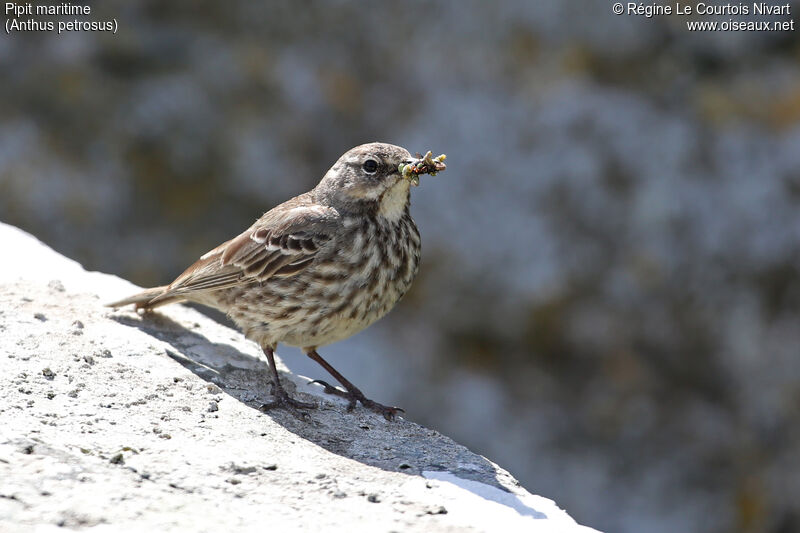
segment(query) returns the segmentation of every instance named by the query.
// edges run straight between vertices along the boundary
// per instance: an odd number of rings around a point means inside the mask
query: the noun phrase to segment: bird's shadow
[[[149,312],[142,315],[114,314],[109,318],[123,325],[135,328],[169,345],[167,355],[202,379],[219,387],[223,393],[269,417],[289,431],[335,454],[389,471],[422,476],[424,472],[448,472],[458,478],[483,483],[502,491],[497,499],[523,515],[545,520],[548,515],[524,502],[506,487],[513,479],[508,476],[504,486],[499,477],[507,474],[499,472],[491,462],[437,432],[401,418],[388,422],[378,415],[359,406],[348,412],[346,402],[337,398],[322,397],[318,394],[308,394],[309,385],[285,372],[280,373],[282,382],[289,393],[305,401],[312,398],[320,407],[311,410],[277,409],[264,412],[259,408],[271,398],[271,378],[265,359],[258,359],[229,344],[211,341],[206,337],[161,313]]]

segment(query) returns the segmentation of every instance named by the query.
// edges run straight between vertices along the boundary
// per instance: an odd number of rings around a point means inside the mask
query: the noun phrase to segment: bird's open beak
[[[432,152],[428,151],[423,157],[417,154],[417,158],[412,158],[399,165],[398,169],[402,176],[407,179],[416,187],[419,183],[419,176],[423,174],[435,175],[439,172],[446,170],[445,160],[447,155],[443,154],[437,157],[432,157]]]

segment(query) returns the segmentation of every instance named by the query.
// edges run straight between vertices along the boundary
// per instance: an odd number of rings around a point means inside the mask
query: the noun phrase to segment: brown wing
[[[252,281],[265,281],[272,277],[287,277],[299,273],[313,262],[319,249],[333,237],[339,214],[333,209],[311,204],[292,206],[292,202],[287,202],[269,212],[242,234],[210,251],[178,277],[165,292],[150,303],[155,303],[161,299],[187,295],[192,292],[217,290]]]

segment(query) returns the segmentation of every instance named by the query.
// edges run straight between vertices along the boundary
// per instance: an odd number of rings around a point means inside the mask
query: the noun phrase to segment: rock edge
[[[267,369],[258,348],[236,332],[185,306],[173,305],[146,316],[103,308],[102,303],[137,290],[132,284],[111,275],[89,272],[19,229],[0,223],[0,240],[14,262],[0,266],[0,372],[4,376],[0,412],[0,530],[29,531],[60,527],[116,530],[206,531],[272,529],[283,531],[522,531],[594,531],[578,524],[550,500],[528,493],[507,471],[440,434],[403,419],[391,423],[363,409],[348,414],[344,402],[323,395],[305,379],[284,374],[283,379],[301,395],[321,403],[320,409],[306,413],[279,411],[263,414],[256,407],[269,398]]]

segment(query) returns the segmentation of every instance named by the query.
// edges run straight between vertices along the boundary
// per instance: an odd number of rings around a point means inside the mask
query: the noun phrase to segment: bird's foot
[[[359,391],[345,391],[333,386],[322,380],[314,380],[309,383],[323,385],[325,393],[338,396],[348,400],[348,404],[347,411],[352,411],[355,407],[358,401],[366,408],[381,415],[386,419],[391,421],[401,412],[406,412],[402,408],[391,406],[386,406],[367,398]]]
[[[390,421],[394,420],[398,413],[405,413],[404,409],[394,406],[387,406],[365,398],[359,400],[365,408],[382,415],[386,420]]]
[[[282,387],[274,387],[273,393],[274,399],[261,405],[259,409],[262,411],[267,411],[275,408],[286,407],[291,407],[303,409],[313,409],[319,406],[313,402],[304,402],[291,397]]]
[[[324,393],[337,396],[347,399],[349,401],[347,409],[348,411],[352,411],[355,407],[358,400],[357,396],[355,395],[337,388],[322,380],[314,380],[308,383],[311,384],[321,384],[324,388]]]

